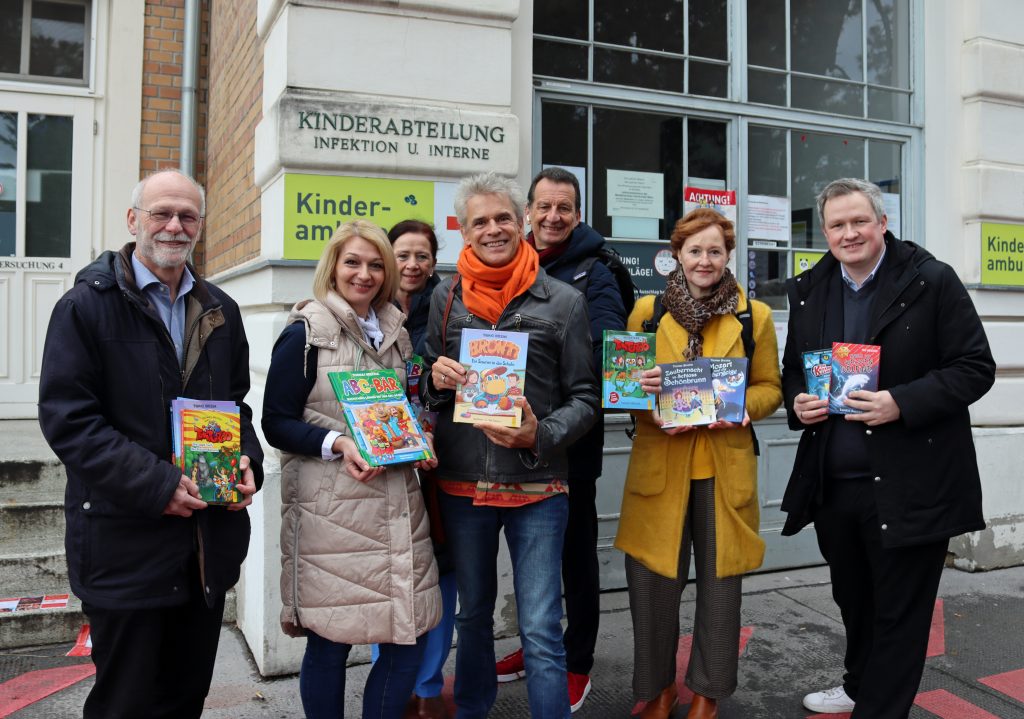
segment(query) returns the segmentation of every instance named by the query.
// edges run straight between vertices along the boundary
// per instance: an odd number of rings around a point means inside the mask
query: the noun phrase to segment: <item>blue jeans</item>
[[[568,719],[570,715],[561,620],[561,556],[568,515],[568,497],[560,495],[536,503],[515,508],[473,506],[471,498],[458,497],[439,492],[439,500],[449,548],[455,562],[460,610],[456,617],[458,636],[456,663],[455,696],[459,719],[484,719],[494,704],[497,688],[493,631],[493,616],[497,592],[497,557],[500,531],[503,526],[513,566],[513,579],[526,673],[527,687],[531,716],[537,719]]]
[[[425,698],[439,696],[442,692],[444,681],[443,669],[449,655],[454,632],[457,591],[454,571],[439,575],[439,582],[443,610],[441,622],[427,633],[423,654],[416,680],[414,692],[417,696]],[[371,650],[371,656],[374,663],[379,659],[379,645],[373,644]]]
[[[344,719],[346,663],[352,645],[330,641],[307,630],[307,644],[300,671],[299,688],[303,709],[307,719]],[[425,640],[424,634],[415,645],[379,644],[380,656],[370,671],[364,691],[362,719],[401,719],[415,683]]]

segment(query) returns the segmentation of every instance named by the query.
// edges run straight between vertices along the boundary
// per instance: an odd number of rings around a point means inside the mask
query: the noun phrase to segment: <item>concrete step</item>
[[[66,481],[63,466],[54,458],[50,460],[9,458],[0,455],[0,503],[40,501],[55,501],[63,499]]]
[[[45,552],[55,552],[63,549],[65,523],[63,503],[55,501],[0,503],[0,557],[9,557],[17,555]]]
[[[63,550],[56,552],[36,552],[0,557],[0,594],[6,597],[41,594],[67,593],[69,589],[66,560]]]
[[[42,645],[72,642],[77,638],[81,626],[88,623],[88,619],[81,610],[81,601],[71,594],[67,607],[60,609],[37,609],[6,613],[0,613],[0,650]],[[225,603],[224,622],[234,624],[237,619],[237,604],[235,590],[231,589],[227,594]],[[1,591],[2,597],[15,596],[36,596],[50,592],[31,592],[19,595],[9,595]]]
[[[72,595],[66,608],[60,609],[35,609],[0,614],[0,649],[71,642],[75,640],[81,627],[87,620],[81,610],[81,602]],[[35,596],[31,593],[20,596]]]

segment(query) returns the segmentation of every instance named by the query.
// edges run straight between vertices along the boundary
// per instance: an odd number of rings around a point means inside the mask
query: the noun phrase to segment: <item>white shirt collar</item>
[[[883,244],[882,252],[875,266],[865,279],[859,284],[850,276],[845,265],[840,262],[842,278],[855,292],[858,291],[871,281],[872,281],[877,273],[886,253],[886,246]]]

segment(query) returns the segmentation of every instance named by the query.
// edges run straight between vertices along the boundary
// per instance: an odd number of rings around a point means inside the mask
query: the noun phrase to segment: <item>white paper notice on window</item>
[[[747,195],[747,237],[788,243],[791,239],[790,222],[791,217],[789,198],[781,197],[762,195]]]
[[[898,238],[902,238],[901,223],[901,195],[892,193],[882,193],[884,208],[887,219],[888,230]]]
[[[660,219],[664,217],[664,177],[662,173],[654,173],[608,169],[607,174],[607,212],[609,216],[643,217]]]

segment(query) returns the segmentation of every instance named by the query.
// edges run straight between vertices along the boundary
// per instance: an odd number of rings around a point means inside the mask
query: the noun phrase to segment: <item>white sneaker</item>
[[[829,714],[848,713],[853,711],[855,703],[845,692],[844,687],[841,685],[824,691],[807,694],[803,699],[804,707],[812,711]]]

